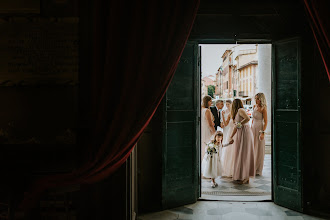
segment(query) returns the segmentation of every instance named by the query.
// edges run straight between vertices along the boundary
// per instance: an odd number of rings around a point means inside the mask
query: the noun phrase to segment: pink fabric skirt
[[[254,143],[253,136],[251,128],[247,125],[243,125],[243,127],[239,129],[237,129],[237,132],[234,138],[233,150],[235,151],[233,153],[234,159],[233,180],[242,180],[247,179],[250,177],[254,177],[255,175],[255,169],[254,164],[255,166],[254,157]]]

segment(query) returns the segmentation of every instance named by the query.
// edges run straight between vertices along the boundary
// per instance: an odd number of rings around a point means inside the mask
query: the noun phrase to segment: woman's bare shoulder
[[[244,108],[240,108],[239,110],[238,108],[238,112],[241,112],[239,113],[244,112],[245,112],[245,109]]]

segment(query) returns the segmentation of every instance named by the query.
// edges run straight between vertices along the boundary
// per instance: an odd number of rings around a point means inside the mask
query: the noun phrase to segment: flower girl
[[[206,144],[205,153],[202,163],[202,172],[204,177],[211,178],[211,187],[214,188],[219,185],[215,182],[215,178],[222,175],[222,169],[220,161],[222,148],[223,133],[221,131],[217,131],[214,137],[214,140]]]

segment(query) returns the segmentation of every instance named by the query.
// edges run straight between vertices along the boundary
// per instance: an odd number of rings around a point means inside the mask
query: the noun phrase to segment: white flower
[[[210,142],[207,144],[206,154],[207,153],[212,159],[212,155],[215,153],[217,153],[217,148],[215,147],[217,147],[214,143]]]
[[[237,122],[236,125],[236,126],[238,129],[242,128],[242,126],[241,122]]]

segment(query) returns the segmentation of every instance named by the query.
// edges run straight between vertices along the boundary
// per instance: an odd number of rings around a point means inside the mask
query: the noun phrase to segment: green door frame
[[[272,44],[272,45],[277,42],[265,39],[238,40],[237,41],[232,39],[228,40],[224,39],[189,39],[190,42],[195,42],[198,46],[201,44],[236,44],[234,43],[241,44]],[[272,165],[272,201],[275,201],[276,199],[274,193],[274,185],[275,181],[274,176],[274,172],[276,169],[276,167],[274,167],[274,157],[275,145],[276,141],[272,141],[271,146],[272,151],[272,155],[271,159]],[[274,135],[275,130],[274,129],[276,118],[273,117],[273,119],[271,125],[271,129],[272,137],[274,137],[275,133]],[[272,78],[272,93],[271,102],[274,103],[274,82],[274,78]],[[196,95],[201,94],[200,91],[200,81],[197,81],[199,85],[194,94]],[[297,207],[282,205],[289,208],[291,208],[298,211],[302,211],[303,210],[298,207]],[[200,155],[201,153],[200,151],[201,147],[197,148],[199,149],[196,156],[197,161],[195,162],[199,161]],[[199,190],[197,190],[197,191],[200,197],[201,189],[201,183],[200,181],[196,184],[199,184]],[[196,65],[198,70],[200,66],[198,59],[195,65]],[[272,64],[274,67],[274,57],[272,54]],[[199,162],[199,177],[201,172],[201,170],[200,172],[201,167]],[[274,104],[272,106],[272,113],[274,113]],[[197,122],[198,121],[199,131],[200,133],[200,124],[198,119]],[[302,177],[301,179],[300,186],[302,189]],[[200,139],[196,138],[199,143],[199,147],[200,145]],[[274,70],[272,67],[272,77],[274,73]],[[200,56],[196,53],[196,57],[200,58]],[[281,202],[276,203],[282,206]],[[302,159],[301,156],[302,156],[300,153],[300,160]],[[198,104],[202,100],[199,100],[199,102],[197,101]],[[199,73],[199,76],[201,76],[201,73]],[[299,91],[301,91],[300,88]],[[199,117],[198,114],[197,117]],[[198,133],[195,134],[198,135]]]

